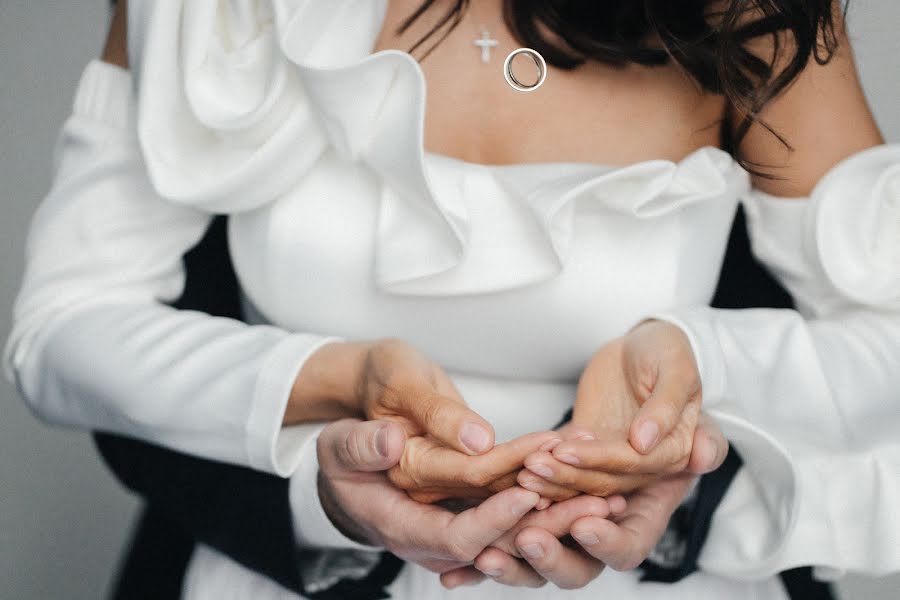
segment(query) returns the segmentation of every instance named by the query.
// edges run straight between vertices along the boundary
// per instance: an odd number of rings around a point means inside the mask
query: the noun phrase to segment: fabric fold
[[[557,275],[567,262],[574,235],[573,223],[577,212],[615,213],[643,220],[662,218],[705,202],[732,201],[749,184],[746,174],[725,151],[705,146],[679,162],[652,160],[621,167],[576,163],[548,163],[502,166],[459,162],[469,169],[488,174],[497,186],[475,186],[472,193],[508,194],[517,211],[530,214],[538,229],[522,221],[518,238],[525,245],[517,272],[492,279],[503,284],[484,287],[478,282],[487,281],[484,264],[468,273],[467,258],[487,254],[478,244],[490,243],[489,227],[509,227],[509,223],[488,223],[473,215],[469,203],[489,200],[459,193],[459,186],[443,189],[432,180],[432,161],[424,149],[426,82],[420,64],[407,52],[389,49],[372,53],[387,8],[384,1],[341,0],[324,5],[308,0],[231,0],[227,2],[165,2],[154,10],[142,54],[142,80],[163,82],[140,89],[139,136],[152,182],[162,197],[216,214],[255,210],[293,190],[325,153],[368,166],[379,182],[373,280],[380,289],[392,294],[421,295],[488,293],[530,285]],[[476,225],[482,235],[471,235]]]
[[[900,144],[886,144],[855,154],[830,170],[816,186],[811,195],[811,216],[807,242],[816,255],[829,281],[842,296],[851,302],[864,305],[900,308]]]

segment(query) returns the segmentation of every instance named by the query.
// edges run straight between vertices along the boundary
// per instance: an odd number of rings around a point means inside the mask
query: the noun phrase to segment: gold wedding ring
[[[530,48],[523,47],[513,51],[506,57],[503,68],[506,81],[513,89],[523,92],[530,92],[536,90],[544,83],[547,73],[547,68],[545,60],[539,52]],[[515,75],[512,70],[512,63],[513,59],[521,54],[528,56],[534,63],[538,72],[538,76],[536,82],[530,85],[522,83]]]

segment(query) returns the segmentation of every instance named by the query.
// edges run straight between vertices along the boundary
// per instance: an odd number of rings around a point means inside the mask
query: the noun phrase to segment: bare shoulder
[[[760,118],[789,143],[790,149],[759,124],[751,128],[741,147],[750,163],[773,166],[767,170],[778,179],[755,178],[754,185],[772,194],[787,197],[806,197],[825,173],[843,159],[866,148],[880,144],[884,141],[867,102],[855,64],[853,50],[842,17],[835,22],[835,33],[838,44],[835,54],[826,64],[820,64],[812,58],[791,86],[763,109]]]
[[[115,11],[113,16],[104,49],[101,57],[104,61],[127,69],[129,65],[128,61],[127,44],[127,0],[117,0]]]

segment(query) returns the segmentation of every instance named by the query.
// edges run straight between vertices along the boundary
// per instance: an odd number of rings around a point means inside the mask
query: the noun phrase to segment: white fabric
[[[201,238],[211,217],[190,207],[180,207],[159,198],[149,182],[133,128],[130,74],[95,60],[85,70],[70,119],[65,124],[56,149],[59,160],[55,184],[34,217],[27,243],[25,278],[14,308],[13,328],[4,352],[5,373],[39,417],[57,424],[119,432],[193,454],[286,475],[295,471],[303,438],[295,429],[280,427],[289,390],[306,356],[332,337],[292,332],[268,325],[249,327],[241,323],[173,309],[159,303],[177,298],[183,286],[182,254]]]
[[[131,0],[129,38],[138,110],[135,116],[128,74],[97,61],[88,66],[62,137],[56,185],[35,216],[27,252],[27,270],[3,364],[37,414],[53,422],[117,431],[196,454],[285,474],[297,473],[291,490],[314,490],[315,456],[309,428],[278,429],[290,384],[308,353],[330,339],[396,336],[409,340],[446,368],[469,404],[494,424],[500,440],[552,425],[571,403],[579,370],[596,349],[647,315],[662,315],[684,326],[701,361],[705,400],[747,462],[718,512],[702,560],[708,570],[672,586],[637,585],[635,573],[608,573],[572,597],[780,598],[782,591],[769,574],[800,562],[875,573],[899,569],[897,501],[897,403],[898,373],[896,249],[889,220],[897,217],[895,149],[871,150],[831,172],[811,201],[787,201],[749,193],[748,175],[723,151],[705,147],[679,162],[650,161],[619,168],[579,163],[483,166],[423,151],[425,80],[417,63],[403,51],[370,52],[384,15],[384,0],[179,2]],[[181,255],[201,236],[212,212],[229,212],[229,239],[240,285],[267,324],[246,325],[161,306],[181,291]],[[808,322],[793,311],[713,311],[709,308],[735,207],[745,195],[755,248],[798,297]],[[273,590],[272,585],[206,547],[196,554],[185,587],[185,598],[226,598],[240,590]],[[305,509],[308,495],[292,491],[298,535],[309,544],[341,545],[322,511]],[[436,576],[409,566],[393,586],[398,598],[441,598]],[[556,597],[558,590],[503,590],[520,598]],[[863,491],[851,505],[846,491]],[[831,252],[832,237],[846,251]]]
[[[775,310],[726,311],[703,307],[679,309],[660,316],[678,324],[688,333],[703,370],[704,408],[719,419],[725,433],[748,460],[742,477],[754,482],[763,503],[750,503],[737,491],[752,482],[738,482],[716,513],[710,536],[699,561],[709,571],[750,578],[764,576],[789,567],[813,564],[832,578],[849,569],[879,575],[896,571],[900,565],[900,522],[894,508],[900,504],[900,268],[900,146],[885,145],[860,152],[832,168],[805,201],[778,199],[755,190],[745,202],[754,250],[784,282],[798,300],[799,311]],[[769,437],[774,451],[770,461],[759,460],[743,441],[756,446],[759,436]],[[746,524],[752,522],[766,535],[743,537]]]

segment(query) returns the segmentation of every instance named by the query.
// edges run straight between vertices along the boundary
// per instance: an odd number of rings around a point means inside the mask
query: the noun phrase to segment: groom
[[[402,430],[390,432],[388,444],[376,445],[374,436],[383,423],[343,420],[324,428],[319,441],[321,480],[332,483],[323,497],[325,508],[349,515],[364,528],[394,526],[393,553],[427,566],[439,566],[444,584],[450,587],[479,581],[488,573],[503,584],[539,585],[546,580],[565,588],[584,586],[606,566],[629,568],[640,563],[655,546],[684,495],[680,488],[663,488],[665,510],[654,510],[634,519],[634,536],[599,540],[578,553],[555,540],[568,533],[568,525],[584,514],[600,514],[609,509],[587,496],[529,516],[530,529],[515,540],[515,524],[534,506],[534,494],[514,488],[458,515],[409,500],[382,478],[373,480],[372,474],[396,464],[403,444]],[[123,483],[146,498],[147,506],[116,585],[115,598],[179,598],[185,570],[195,544],[200,541],[299,594],[306,589],[297,565],[311,552],[298,550],[289,500],[289,481],[260,472],[192,457],[125,438],[97,433],[95,440],[106,462]],[[224,218],[216,219],[203,241],[185,257],[188,274],[186,290],[176,306],[234,318],[241,316],[237,283],[228,258]],[[713,306],[724,308],[789,307],[792,300],[751,256],[743,215],[737,214]],[[697,513],[678,520],[695,530],[679,532],[691,541],[679,564],[664,566],[645,562],[645,575],[660,581],[675,581],[697,569],[695,561],[713,512],[741,461],[731,452],[724,468],[702,478]],[[310,595],[317,598],[380,598],[403,564],[395,555],[385,553],[376,568],[363,580],[343,580],[330,589]],[[829,588],[813,581],[806,570],[785,575],[785,582],[805,598],[829,598]],[[398,502],[398,494],[410,504],[393,512],[398,523],[364,522],[379,512],[379,503]],[[542,551],[519,561],[498,550],[483,551],[490,543],[512,552],[537,545]],[[416,532],[424,527],[431,533],[426,548]],[[702,471],[718,468],[715,457]],[[725,451],[709,453],[724,458]],[[469,566],[474,559],[481,571]]]

